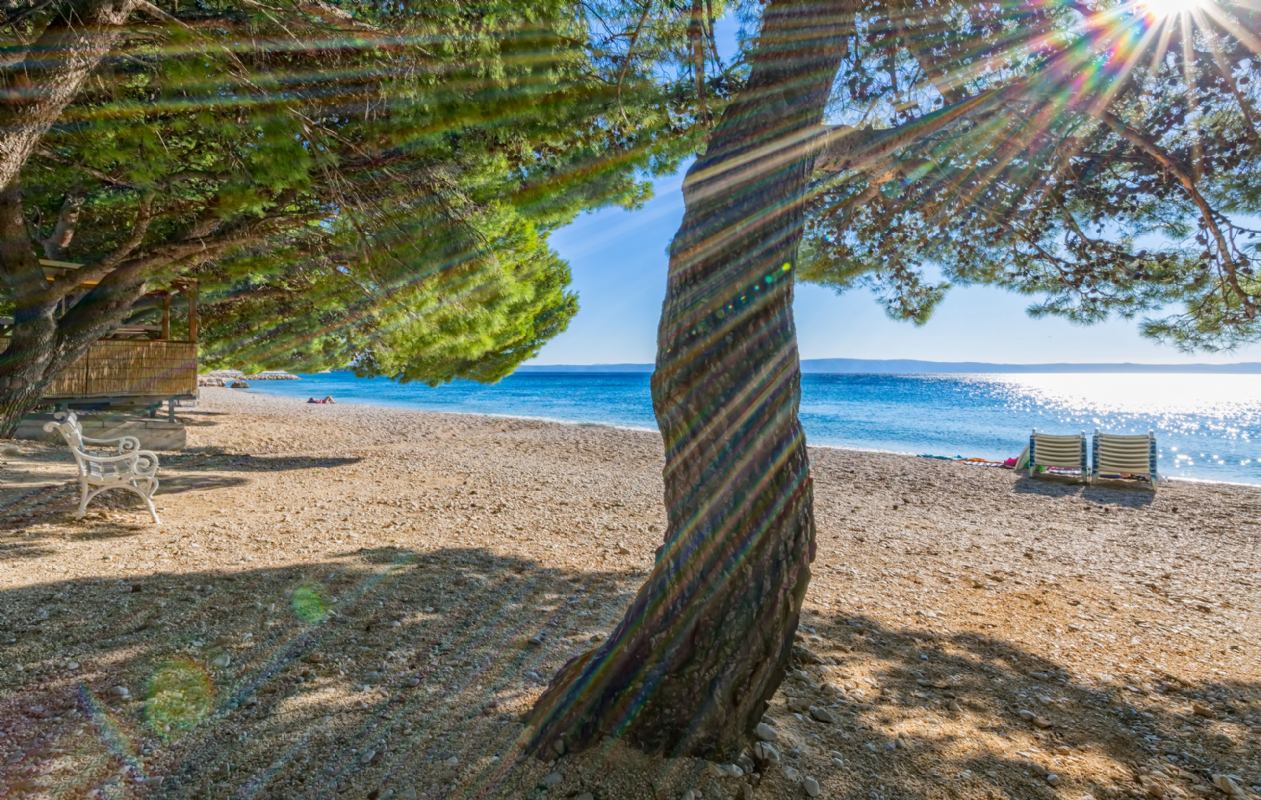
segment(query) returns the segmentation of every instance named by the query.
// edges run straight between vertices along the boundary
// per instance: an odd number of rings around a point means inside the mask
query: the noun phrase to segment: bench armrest
[[[150,477],[155,475],[159,467],[158,456],[151,451],[143,450],[139,450],[119,455],[111,456],[94,455],[79,450],[78,455],[86,462],[99,465],[110,464],[128,464],[130,472],[138,475]]]

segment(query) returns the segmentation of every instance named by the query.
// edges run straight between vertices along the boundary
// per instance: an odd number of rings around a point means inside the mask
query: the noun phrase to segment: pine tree
[[[1257,214],[1261,175],[1256,120],[1259,22],[1256,6],[1206,0],[1185,16],[1163,17],[1139,3],[1022,4],[829,0],[769,0],[751,56],[748,82],[732,100],[684,182],[685,216],[673,244],[652,392],[666,449],[665,486],[668,527],[653,570],[610,637],[564,666],[530,713],[530,745],[542,755],[581,750],[613,735],[649,751],[729,760],[744,747],[791,662],[792,643],[816,548],[809,467],[798,411],[800,375],[791,305],[794,280],[802,277],[846,288],[862,283],[882,291],[896,315],[922,320],[945,288],[923,274],[938,268],[953,280],[995,284],[1044,296],[1037,310],[1091,322],[1108,313],[1177,312],[1145,323],[1146,332],[1192,346],[1227,344],[1258,337],[1256,258],[1247,216]]]
[[[572,1],[520,4],[486,0],[447,4],[299,3],[283,19],[259,8],[207,3],[133,19],[89,80],[80,82],[0,197],[0,305],[15,316],[12,338],[0,358],[0,433],[11,429],[57,373],[128,316],[147,287],[183,274],[203,276],[209,289],[208,354],[213,359],[241,358],[259,365],[352,363],[363,371],[434,381],[500,377],[563,328],[575,309],[565,267],[547,246],[547,234],[583,210],[609,204],[635,205],[645,198],[644,176],[673,165],[694,146],[704,121],[685,76],[663,77],[659,69],[686,37],[686,26],[662,14],[601,15],[598,27]],[[86,265],[74,275],[46,283],[36,260],[40,252]],[[72,43],[45,58],[49,75],[84,55]],[[45,31],[61,24],[64,9],[54,4],[13,24],[36,30],[32,15],[46,14]]]

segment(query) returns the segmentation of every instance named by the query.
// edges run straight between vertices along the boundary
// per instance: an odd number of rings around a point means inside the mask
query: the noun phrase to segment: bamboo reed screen
[[[189,342],[126,340],[101,340],[92,345],[86,354],[68,368],[54,381],[44,396],[51,399],[148,397],[152,398],[197,395],[197,367],[196,344]]]

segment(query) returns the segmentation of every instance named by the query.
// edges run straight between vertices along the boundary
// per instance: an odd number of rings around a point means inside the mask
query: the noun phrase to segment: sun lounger
[[[1085,482],[1089,477],[1087,464],[1086,437],[1084,433],[1073,435],[1053,435],[1040,433],[1035,430],[1031,433],[1029,445],[1029,473],[1031,477],[1041,474],[1059,475],[1076,477]]]
[[[1119,479],[1134,478],[1146,480],[1151,488],[1155,488],[1157,477],[1157,452],[1155,438],[1151,432],[1143,435],[1121,435],[1102,433],[1096,430],[1093,437],[1092,460],[1092,479]]]

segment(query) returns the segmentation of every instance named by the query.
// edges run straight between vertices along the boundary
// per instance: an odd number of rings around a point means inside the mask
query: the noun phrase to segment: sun
[[[1137,5],[1144,15],[1154,19],[1164,19],[1189,14],[1209,4],[1213,0],[1137,0]]]

